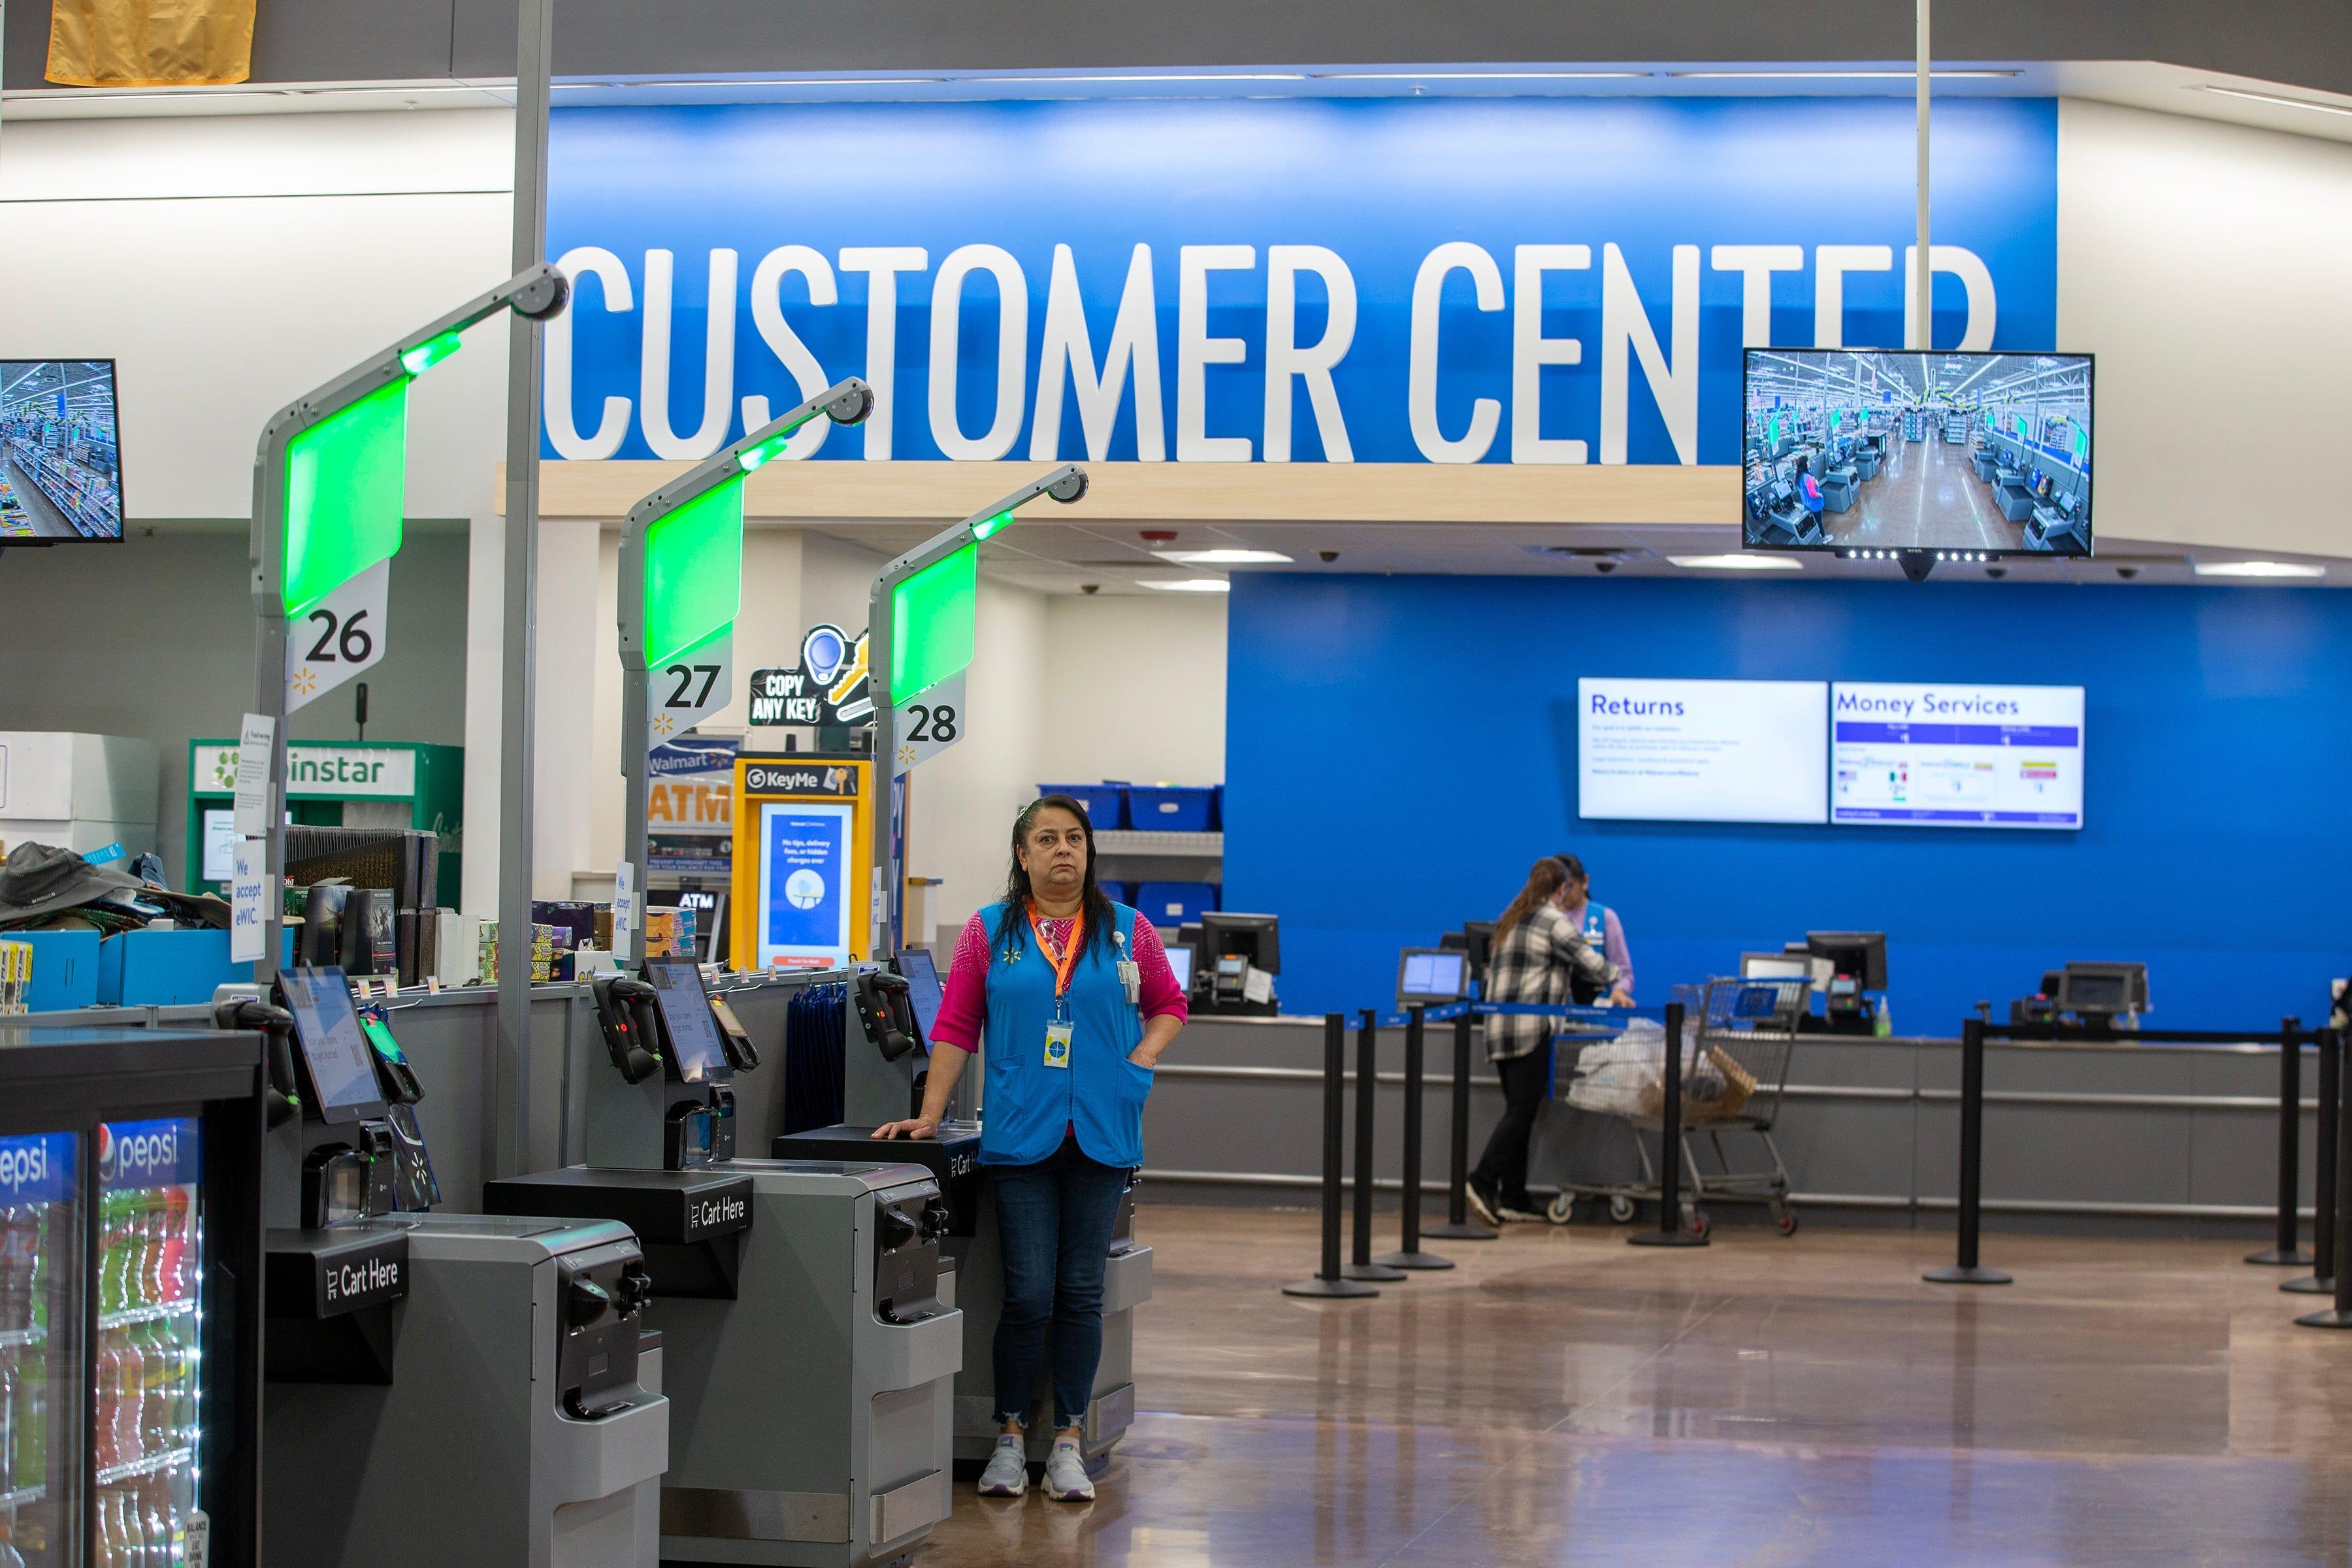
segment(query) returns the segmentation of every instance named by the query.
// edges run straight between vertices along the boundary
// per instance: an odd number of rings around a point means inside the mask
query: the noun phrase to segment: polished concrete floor
[[[1844,513],[1824,512],[1822,521],[1830,543],[1842,546],[1892,548],[1911,546],[1966,550],[2021,550],[2024,523],[2006,521],[1996,503],[1991,488],[1975,475],[1967,444],[1946,443],[1937,432],[1919,443],[1903,440],[1898,433],[1887,442],[1887,459],[1878,475],[1859,484],[1854,506]]]
[[[2352,1560],[2352,1337],[2292,1326],[2317,1300],[2276,1290],[2284,1271],[2243,1266],[2244,1244],[1993,1237],[1985,1252],[2018,1283],[1968,1290],[1920,1283],[1920,1268],[1950,1259],[1950,1238],[1920,1232],[1809,1228],[1792,1239],[1727,1226],[1708,1249],[1632,1249],[1609,1227],[1514,1227],[1497,1242],[1434,1244],[1461,1262],[1355,1303],[1295,1301],[1275,1288],[1313,1269],[1314,1217],[1288,1212],[1156,1205],[1138,1223],[1156,1251],[1156,1297],[1137,1314],[1139,1419],[1087,1505],[982,1500],[960,1485],[955,1512],[918,1556],[918,1568],[969,1563],[1204,1568],[1349,1564],[1986,1565],[2337,1564]]]

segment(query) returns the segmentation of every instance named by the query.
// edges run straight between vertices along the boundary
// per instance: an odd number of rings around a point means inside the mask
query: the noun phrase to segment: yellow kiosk
[[[730,958],[739,972],[839,968],[871,954],[874,884],[872,812],[876,807],[872,757],[807,753],[740,754],[734,771],[734,837]]]

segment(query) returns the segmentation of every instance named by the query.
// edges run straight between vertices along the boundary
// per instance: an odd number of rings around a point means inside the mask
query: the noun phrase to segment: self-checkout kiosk
[[[445,1215],[413,1108],[422,1094],[383,1015],[359,1011],[341,969],[285,970],[265,1000],[254,986],[220,1000],[224,1024],[268,1030],[272,1040],[271,1127],[267,1146],[263,1459],[263,1552],[272,1562],[394,1568],[437,1561],[655,1568],[657,1479],[667,1466],[669,1406],[659,1392],[659,1353],[642,1328],[649,1283],[635,1237],[612,1221]]]
[[[1001,1308],[1003,1273],[994,1212],[978,1161],[982,1105],[975,1100],[986,1074],[976,1062],[958,1083],[958,1100],[934,1139],[874,1142],[873,1129],[919,1113],[931,1056],[929,1025],[938,1013],[939,984],[928,950],[909,948],[885,965],[863,963],[815,978],[845,982],[844,1124],[775,1137],[772,1149],[779,1157],[851,1160],[881,1149],[929,1171],[943,1197],[941,1240],[961,1321],[961,1365],[954,1389],[954,1456],[957,1465],[973,1472],[991,1456],[998,1435],[992,1348]],[[1120,1204],[1104,1280],[1102,1357],[1081,1426],[1081,1447],[1090,1470],[1099,1470],[1132,1423],[1135,1406],[1133,1377],[1134,1309],[1152,1295],[1152,1250],[1135,1240],[1132,1190]],[[1032,1468],[1043,1466],[1054,1439],[1049,1384],[1042,1372],[1027,1431]]]
[[[791,1161],[738,1157],[736,1100],[761,1063],[749,1038],[726,1025],[693,961],[647,954],[643,923],[625,898],[615,903],[616,973],[598,976],[591,987],[607,1059],[586,1064],[583,1165],[485,1184],[485,1206],[499,1212],[624,1219],[643,1240],[653,1295],[646,1321],[664,1336],[664,1387],[671,1404],[669,1465],[659,1492],[661,1560],[852,1568],[905,1559],[950,1508],[951,1390],[961,1354],[961,1318],[939,1294],[940,1184],[927,1172],[876,1149],[860,1160]],[[656,713],[668,734],[725,702],[725,680],[678,683],[672,669],[727,667],[740,596],[743,477],[780,453],[796,427],[820,416],[854,424],[872,407],[869,390],[850,379],[695,466],[631,509],[621,540],[619,626],[624,673],[625,887],[646,858],[649,746]],[[854,942],[860,880],[845,877],[861,793],[855,767],[828,765],[836,788],[775,830],[787,907],[830,915],[832,931]],[[769,931],[764,897],[739,898],[738,930]],[[766,821],[754,786],[739,795],[738,814]]]

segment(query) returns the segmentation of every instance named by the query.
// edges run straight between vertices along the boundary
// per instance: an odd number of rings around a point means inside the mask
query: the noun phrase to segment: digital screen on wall
[[[1898,550],[2088,556],[2092,552],[2092,359],[2089,355],[1751,349],[1745,351],[1743,389],[1744,541],[1752,549]]]
[[[117,437],[115,367],[111,360],[0,361],[0,545],[12,542],[120,542],[124,531]]]
[[[1591,819],[1820,824],[1827,817],[1827,688],[1824,682],[1583,678],[1579,680],[1579,816]]]
[[[2084,690],[2083,687],[1838,683],[1832,688],[1833,824],[2076,830],[2084,825]]]
[[[852,931],[850,876],[854,807],[847,804],[776,803],[761,805],[757,962],[761,968],[811,969],[840,967],[848,962]]]

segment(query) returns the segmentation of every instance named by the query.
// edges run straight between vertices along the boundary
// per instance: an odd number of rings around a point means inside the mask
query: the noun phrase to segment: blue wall
[[[1623,913],[1644,1003],[1663,1002],[1669,984],[1730,972],[1738,953],[1823,929],[1885,929],[1896,1028],[1948,1034],[1979,997],[2004,1005],[2067,958],[2146,961],[2158,1025],[2192,1028],[2323,1017],[2328,977],[2347,972],[2343,895],[2352,858],[2344,807],[2352,756],[2343,716],[2352,658],[2352,595],[2325,591],[1991,585],[1322,576],[1237,574],[1230,620],[1225,905],[1283,915],[1285,1011],[1311,1013],[1382,1004],[1392,995],[1397,949],[1502,909],[1538,854],[1570,848],[1588,863],[1597,896]],[[2049,683],[2086,687],[2086,826],[2077,833],[1585,822],[1578,819],[1574,694],[1579,675]]]

